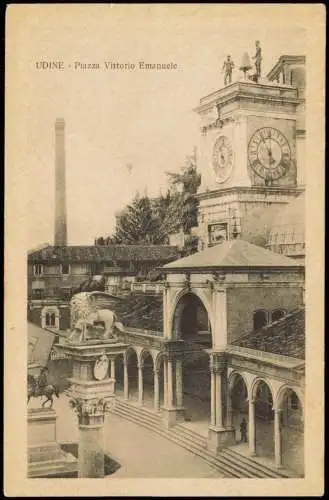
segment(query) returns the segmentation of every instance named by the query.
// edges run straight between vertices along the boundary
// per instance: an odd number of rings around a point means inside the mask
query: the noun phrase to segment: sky
[[[263,74],[267,73],[282,54],[305,54],[304,27],[288,15],[284,8],[268,11],[266,6],[220,5],[160,6],[80,5],[31,5],[19,24],[11,47],[11,58],[17,77],[14,90],[17,113],[17,126],[22,174],[27,182],[28,247],[32,248],[44,242],[52,243],[54,235],[54,121],[59,116],[66,121],[66,144],[68,244],[93,244],[95,236],[111,234],[115,224],[115,213],[129,203],[137,191],[154,196],[167,188],[166,171],[178,171],[183,164],[186,155],[192,153],[200,138],[198,115],[193,111],[202,97],[223,86],[222,64],[228,53],[239,67],[244,51],[253,56],[255,39],[260,40],[263,54]],[[165,71],[143,70],[75,70],[67,66],[76,62],[97,63],[103,68],[105,61],[124,63],[175,63],[178,69]],[[43,61],[64,61],[63,71],[36,69],[36,62]],[[233,78],[240,76],[240,71],[235,71]]]

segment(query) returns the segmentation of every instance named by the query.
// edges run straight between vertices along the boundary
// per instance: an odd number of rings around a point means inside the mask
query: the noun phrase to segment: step
[[[114,413],[120,414],[122,416],[128,416],[137,420],[139,420],[143,421],[146,425],[157,427],[161,425],[161,420],[158,420],[148,416],[140,412],[134,411],[128,409],[128,410],[125,408],[119,407],[114,409]]]
[[[178,437],[173,433],[164,428],[155,425],[151,426],[146,422],[140,418],[136,418],[137,415],[127,414],[123,411],[112,410],[112,412],[118,416],[126,419],[134,423],[142,426],[163,436],[164,437],[199,456],[207,462],[211,466],[217,470],[222,473],[227,477],[244,477],[234,472],[226,466],[225,462],[218,460],[210,454],[205,453],[204,449],[197,448],[191,445],[192,444],[183,440]]]
[[[282,477],[280,474],[270,470],[239,454],[230,450],[223,450],[217,457],[206,448],[206,439],[181,425],[177,424],[169,430],[162,426],[161,416],[154,413],[150,410],[132,405],[127,402],[120,401],[119,405],[114,408],[112,412],[117,415],[156,432],[161,435],[204,459],[207,463],[221,472],[231,477],[267,478],[274,477]]]
[[[204,437],[194,432],[194,433],[188,429],[185,429],[181,424],[177,424],[172,428],[175,432],[187,437],[189,439],[203,447],[207,447],[207,439]]]
[[[121,404],[121,402],[118,406],[116,403],[115,407],[123,410],[129,413],[138,415],[142,415],[148,420],[153,422],[157,424],[158,424],[162,421],[160,414],[154,413],[150,411],[145,410],[143,407],[137,408],[131,405],[127,404]]]
[[[237,467],[235,463],[231,460],[226,460],[221,457],[216,457],[203,446],[203,445],[192,443],[189,437],[180,435],[174,431],[175,427],[169,430],[159,427],[156,423],[147,421],[144,419],[142,415],[138,414],[138,408],[134,412],[126,413],[125,410],[120,409],[116,414],[133,422],[143,426],[160,434],[163,436],[204,459],[208,464],[212,466],[229,477],[254,477],[248,469]]]
[[[191,440],[206,449],[207,443],[207,439],[200,435],[190,429],[186,428],[180,424],[178,424],[172,429],[177,431]],[[243,470],[254,475],[257,474],[256,478],[257,477],[265,477],[263,478],[269,477],[262,471],[259,472],[254,469],[250,463],[244,463],[243,466]],[[236,465],[236,462],[233,461],[228,457],[227,461]]]
[[[200,442],[201,443],[205,445],[207,444],[207,438],[189,428],[182,424],[177,424],[176,426],[175,424],[175,429],[187,435],[199,440]]]
[[[245,474],[248,474],[249,477],[258,478],[268,479],[274,477],[266,471],[255,468],[252,463],[243,462],[225,453],[225,450],[220,450],[219,454],[227,463],[236,467]]]
[[[249,465],[253,467],[255,471],[259,471],[260,473],[264,473],[267,477],[276,478],[284,478],[289,476],[283,473],[276,471],[249,458],[231,449],[228,448],[221,451],[222,454],[227,455],[225,456],[230,457],[238,463],[245,464]]]

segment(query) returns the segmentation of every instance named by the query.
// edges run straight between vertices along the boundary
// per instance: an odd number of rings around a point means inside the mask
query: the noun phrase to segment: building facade
[[[121,289],[124,282],[130,283],[142,276],[146,276],[153,270],[177,258],[179,254],[177,247],[152,245],[144,246],[131,245],[87,246],[48,246],[28,253],[28,320],[43,327],[55,330],[66,330],[69,326],[69,303],[73,293],[83,284],[92,282],[97,285],[97,279],[103,279],[105,291],[116,294]]]

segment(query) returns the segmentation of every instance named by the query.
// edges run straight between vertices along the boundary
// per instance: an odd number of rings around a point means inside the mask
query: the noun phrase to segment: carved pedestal
[[[71,398],[71,406],[78,416],[79,426],[79,445],[78,450],[79,458],[78,475],[82,478],[99,478],[104,477],[104,446],[103,437],[105,413],[110,405],[114,404],[114,390],[115,380],[110,377],[110,360],[120,353],[124,352],[127,346],[118,342],[101,342],[77,344],[58,344],[57,347],[73,360],[73,377],[69,379],[70,387],[66,392]]]
[[[226,448],[235,444],[236,443],[235,438],[235,429],[231,428],[219,428],[215,426],[209,426],[208,431],[208,440],[207,445],[209,450],[215,453],[219,452],[221,449]]]
[[[56,437],[56,412],[52,409],[45,409],[39,408],[28,411],[28,477],[33,478],[41,477],[68,476],[73,476],[77,470],[77,459],[72,455],[63,451],[57,442]]]

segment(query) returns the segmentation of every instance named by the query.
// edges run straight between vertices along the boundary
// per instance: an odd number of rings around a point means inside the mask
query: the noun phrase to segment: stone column
[[[77,411],[79,422],[78,470],[78,478],[104,478],[104,454],[103,441],[104,411],[105,408],[103,404],[95,401],[89,402],[78,403]]]
[[[215,374],[212,369],[211,372],[211,425],[215,427],[216,421],[216,389]]]
[[[167,375],[168,381],[167,380],[168,391],[168,395],[167,404],[169,408],[172,408],[173,406],[173,365],[172,360],[168,359],[168,371]]]
[[[141,363],[139,363],[138,366],[138,404],[141,405],[143,404],[143,368]]]
[[[249,401],[249,451],[251,456],[255,456],[256,454],[256,435],[255,430],[256,432],[255,423],[255,401],[250,398]]]
[[[232,427],[233,425],[233,418],[232,399],[232,392],[228,386],[227,393],[227,416],[226,423],[227,427]]]
[[[180,360],[176,360],[176,404],[178,408],[179,408],[183,406],[183,391],[182,370],[182,360],[178,359]]]
[[[164,406],[167,407],[168,403],[168,376],[167,361],[165,358],[163,361],[164,385]]]
[[[128,399],[129,395],[129,389],[128,370],[128,361],[125,355],[123,359],[124,378],[124,399]]]
[[[275,465],[277,468],[281,468],[283,466],[282,463],[281,439],[281,429],[280,422],[281,410],[279,409],[275,409],[274,412],[274,431],[275,453]]]
[[[155,411],[159,411],[160,409],[160,401],[159,382],[159,371],[155,369],[154,372],[154,407]]]
[[[222,372],[219,372],[215,374],[216,399],[216,426],[219,430],[223,428],[223,414],[222,393]]]
[[[110,360],[110,377],[111,379],[115,379],[115,359],[113,356]]]

